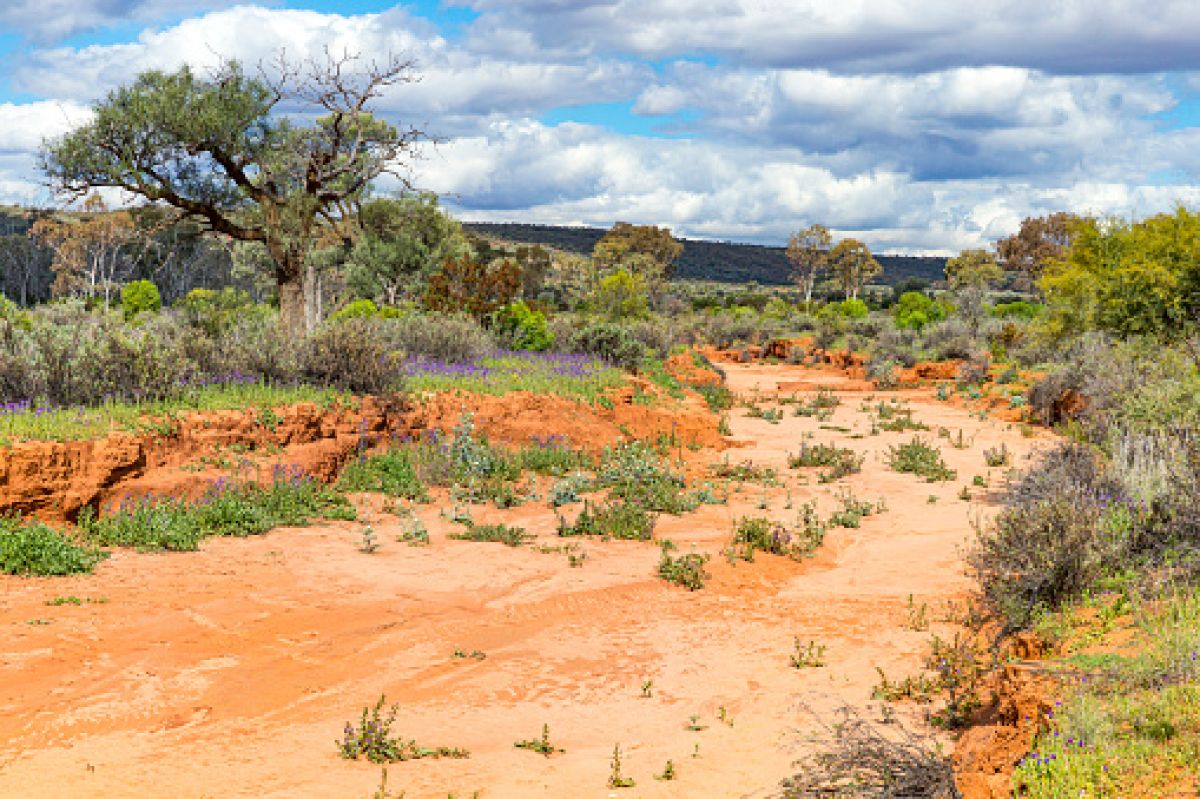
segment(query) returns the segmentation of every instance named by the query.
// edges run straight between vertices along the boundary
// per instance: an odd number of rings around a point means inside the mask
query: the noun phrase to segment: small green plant
[[[963,501],[969,501],[973,498],[969,488],[967,486],[963,486],[958,494],[958,498]]]
[[[566,750],[553,746],[550,741],[549,726],[544,722],[540,738],[518,741],[514,743],[515,747],[533,751],[548,757],[556,753],[560,753]]]
[[[0,516],[0,573],[15,575],[56,576],[90,572],[95,565],[108,555],[103,551],[79,545],[60,532],[43,523],[34,521],[26,522],[15,516]]]
[[[479,661],[485,660],[487,656],[483,651],[476,649],[469,651],[469,652],[461,648],[456,648],[451,656],[455,659],[462,660],[469,659]]]
[[[794,639],[794,647],[789,659],[790,665],[793,669],[816,668],[825,667],[825,658],[826,646],[817,644],[810,640],[806,645],[802,644],[801,640],[797,635]]]
[[[730,727],[734,727],[734,722],[732,717],[724,705],[718,707],[718,720],[723,724]]]
[[[979,487],[987,487],[987,480],[983,476],[979,475],[975,475],[972,480],[972,485]]]
[[[706,571],[704,567],[710,559],[708,555],[695,552],[677,556],[672,556],[669,551],[670,547],[663,545],[657,572],[660,577],[668,582],[684,587],[692,591],[702,589],[710,575]]]
[[[358,547],[359,551],[365,554],[371,554],[377,551],[381,545],[375,532],[371,525],[365,525],[361,531],[361,539]]]
[[[655,776],[655,779],[662,781],[671,781],[676,779],[676,771],[672,760],[667,760],[663,772]]]
[[[842,507],[830,515],[828,522],[830,526],[856,529],[860,527],[862,519],[883,511],[884,509],[882,501],[878,503],[857,499],[849,490],[838,496],[842,503]]]
[[[641,686],[641,698],[651,698],[653,694],[653,688],[654,684],[652,679],[645,679]]]
[[[622,774],[621,763],[621,751],[618,743],[614,748],[610,766],[610,775],[607,786],[614,789],[623,788],[635,787],[636,783],[632,778],[627,778]]]
[[[647,541],[651,539],[656,520],[656,516],[640,506],[627,502],[607,502],[603,504],[595,504],[585,500],[584,507],[573,523],[568,525],[563,518],[559,517],[558,536],[597,536],[604,539],[637,540]]]
[[[471,524],[463,531],[459,533],[451,533],[447,537],[452,539],[478,542],[501,543],[510,547],[519,547],[534,539],[533,535],[526,532],[524,528],[512,527],[502,524],[489,524],[485,525]]]
[[[938,689],[935,681],[929,678],[926,674],[910,675],[895,683],[889,679],[881,668],[875,667],[881,681],[872,689],[872,698],[887,701],[897,701],[905,699],[921,702],[930,702]]]
[[[949,401],[952,395],[953,390],[949,383],[941,383],[937,385],[936,394],[936,398],[940,401]]]
[[[894,471],[915,474],[925,478],[927,482],[948,481],[956,478],[957,473],[945,464],[938,449],[915,436],[910,442],[890,447],[888,455],[888,464]]]
[[[931,719],[936,723],[947,728],[959,728],[967,723],[975,709],[979,707],[978,682],[984,671],[980,663],[980,652],[973,639],[957,632],[952,640],[945,641],[935,635],[930,642],[930,651],[925,665],[935,674],[934,686],[936,691],[944,695],[946,700],[945,707]]]
[[[685,730],[696,732],[706,730],[707,726],[700,723],[700,717],[698,714],[689,715],[688,725],[685,725]]]
[[[983,453],[984,458],[987,465],[992,468],[1007,466],[1010,462],[1010,454],[1006,444],[1002,443],[999,447],[985,449]]]
[[[802,441],[800,449],[795,455],[788,454],[788,464],[791,468],[814,467],[828,467],[827,471],[821,472],[818,478],[820,482],[827,483],[861,471],[864,457],[847,448],[843,448],[832,445],[820,444],[811,445]]]
[[[909,594],[907,602],[907,618],[906,625],[908,629],[915,631],[925,631],[929,629],[928,611],[928,607],[926,603],[916,604],[913,594]]]
[[[395,703],[385,711],[386,697],[382,695],[375,705],[364,708],[358,726],[347,721],[342,740],[337,742],[340,756],[351,761],[364,758],[373,763],[379,764],[426,758],[465,758],[470,755],[466,750],[446,747],[430,748],[419,746],[413,741],[394,736],[391,731],[400,708]]]

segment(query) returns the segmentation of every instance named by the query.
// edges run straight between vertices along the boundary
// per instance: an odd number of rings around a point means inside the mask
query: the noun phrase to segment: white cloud
[[[519,30],[545,47],[580,52],[623,51],[659,59],[702,52],[717,53],[737,63],[863,71],[921,72],[954,66],[1004,64],[1068,73],[1157,71],[1200,68],[1200,51],[1193,45],[1200,37],[1200,5],[1186,0],[1008,0],[1002,3],[967,3],[960,0],[700,0],[597,0],[581,3],[538,0],[460,0],[485,14],[475,24],[477,47],[505,41],[506,31]]]
[[[233,5],[238,0],[5,0],[4,8],[0,8],[0,28],[16,32],[31,40],[44,42],[57,40],[84,31],[110,27],[115,23],[132,21],[143,23],[201,10]]]

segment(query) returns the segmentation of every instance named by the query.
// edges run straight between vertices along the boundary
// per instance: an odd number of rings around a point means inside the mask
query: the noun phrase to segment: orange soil
[[[372,517],[383,548],[372,556],[358,552],[359,523],[281,530],[250,539],[208,539],[197,553],[163,555],[118,551],[91,575],[40,580],[0,576],[0,627],[8,632],[0,659],[0,797],[363,797],[379,783],[379,767],[339,759],[333,739],[382,693],[401,705],[395,731],[422,744],[466,747],[469,760],[415,760],[389,767],[389,786],[413,799],[479,792],[486,798],[606,797],[611,749],[621,744],[624,771],[638,786],[618,794],[643,797],[766,796],[788,772],[812,728],[805,706],[823,714],[842,702],[866,707],[878,665],[896,677],[918,666],[928,635],[903,626],[909,595],[937,610],[970,588],[958,555],[974,517],[992,510],[984,498],[964,502],[955,495],[976,474],[989,474],[981,450],[1005,441],[1019,464],[1048,437],[1024,438],[1011,426],[900,391],[914,400],[917,419],[974,437],[970,449],[942,448],[959,480],[935,485],[887,470],[883,454],[911,432],[853,438],[791,414],[775,425],[731,411],[732,460],[775,466],[787,487],[745,486],[728,504],[660,520],[657,535],[714,555],[709,586],[693,594],[654,577],[658,548],[646,543],[583,541],[587,563],[570,569],[564,555],[452,540],[436,505],[417,508],[434,541],[425,549],[394,541],[401,526],[389,516]],[[717,555],[741,515],[795,516],[784,504],[815,499],[826,516],[846,488],[866,499],[886,498],[888,510],[854,530],[833,530],[817,557],[802,564],[768,555],[732,567]],[[862,473],[830,486],[785,465],[806,434],[868,453]],[[589,441],[599,423],[582,415],[542,419],[537,397],[519,414],[479,413],[483,427],[508,425],[512,436],[558,433]],[[792,366],[727,365],[732,390],[767,395],[812,373]],[[545,545],[558,546],[554,514],[542,502],[513,509],[475,508],[475,518],[524,525]],[[826,645],[827,668],[796,670],[787,665],[794,635]],[[859,394],[845,394],[830,424],[869,431]],[[544,722],[563,753],[547,759],[512,744],[539,735]],[[105,599],[103,603],[49,606],[45,602],[62,595]],[[683,453],[697,463],[713,463],[727,455],[710,449]],[[674,783],[653,780],[670,758],[679,774]],[[453,659],[455,648],[486,652],[483,661]],[[451,397],[430,418],[458,411]],[[640,698],[642,681],[653,680],[653,697]],[[684,730],[694,713],[706,729]],[[628,405],[629,419],[650,411]],[[723,707],[734,726],[717,719]]]

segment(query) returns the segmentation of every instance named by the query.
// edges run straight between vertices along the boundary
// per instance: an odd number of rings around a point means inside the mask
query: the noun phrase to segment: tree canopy
[[[831,267],[843,290],[847,299],[856,299],[863,285],[872,278],[882,273],[882,267],[873,256],[866,244],[852,238],[840,241],[830,254]]]
[[[273,264],[283,325],[297,331],[315,324],[305,300],[306,261],[316,241],[333,229],[348,242],[352,239],[353,208],[378,176],[401,168],[426,134],[412,127],[402,130],[374,116],[368,106],[387,85],[414,80],[412,63],[395,58],[359,69],[355,56],[326,59],[298,65],[279,60],[273,76],[250,77],[238,62],[226,62],[209,77],[198,76],[187,66],[174,72],[148,71],[94,105],[93,120],[43,147],[41,164],[59,191],[81,195],[99,187],[118,188],[153,202],[170,205],[232,240],[264,244]],[[305,126],[275,112],[282,107],[316,112],[316,120]]]
[[[1055,260],[1064,257],[1073,240],[1080,217],[1068,212],[1056,212],[1044,217],[1029,217],[1023,220],[1018,232],[997,242],[997,251],[1001,264],[1006,270],[1018,272],[1025,287],[1034,286],[1046,265]]]
[[[986,250],[980,249],[969,249],[961,252],[959,256],[948,260],[945,270],[946,279],[952,288],[985,288],[1001,280],[1004,274],[995,256]]]
[[[813,290],[819,274],[829,268],[832,245],[832,235],[828,228],[821,224],[814,224],[799,231],[791,236],[786,252],[787,257],[793,268],[793,278],[804,291],[806,303],[811,301]]]

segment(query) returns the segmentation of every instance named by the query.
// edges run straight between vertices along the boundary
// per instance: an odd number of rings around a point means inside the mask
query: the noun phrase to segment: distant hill
[[[789,283],[790,266],[783,247],[683,239],[684,248],[676,273],[677,278],[737,283],[754,282],[765,285],[780,285]],[[581,254],[589,254],[605,232],[602,228],[553,226],[509,223],[464,223],[466,229],[488,238],[526,244],[539,244]],[[877,282],[893,285],[907,278],[919,278],[930,282],[942,279],[946,261],[944,257],[876,255],[885,272]]]

